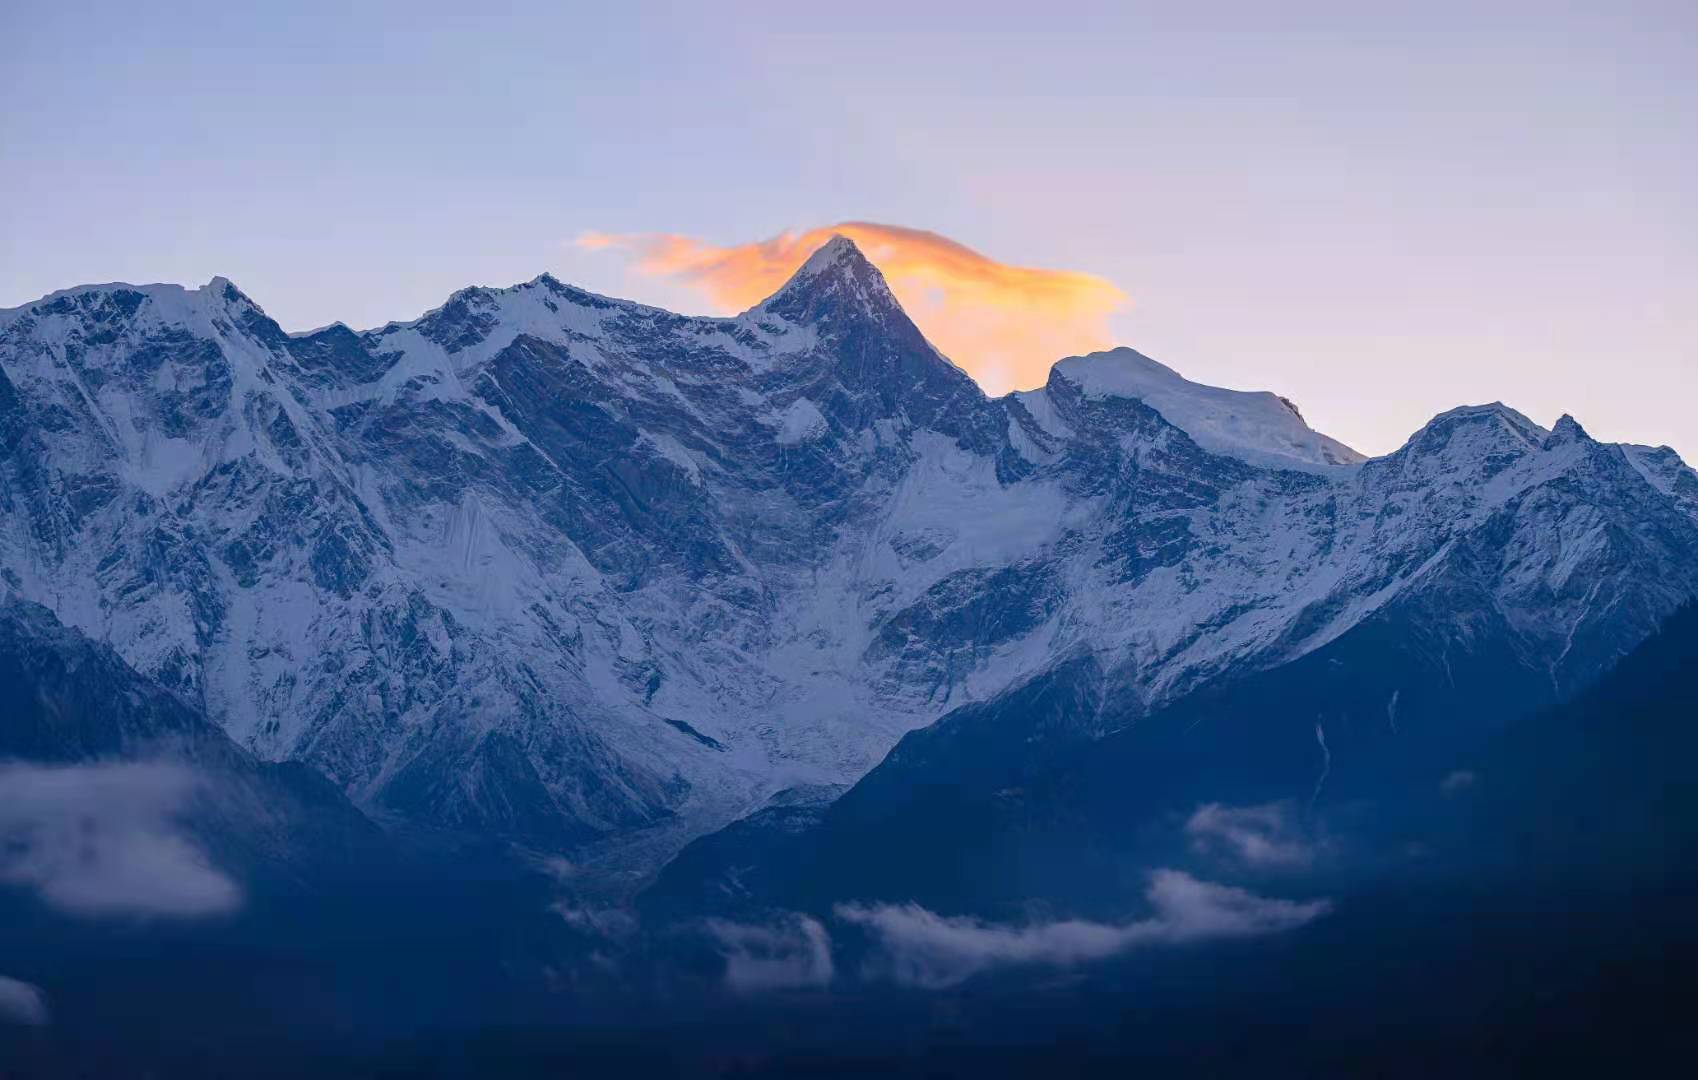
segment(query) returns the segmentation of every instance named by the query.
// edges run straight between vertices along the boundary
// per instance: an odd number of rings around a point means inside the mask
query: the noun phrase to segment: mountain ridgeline
[[[1665,1002],[1682,997],[1697,948],[1692,743],[1698,717],[1698,476],[1671,449],[1599,443],[1568,415],[1547,430],[1502,403],[1451,409],[1375,459],[1312,429],[1284,397],[1201,386],[1127,348],[1059,360],[1042,387],[993,399],[929,344],[855,245],[836,238],[766,302],[732,318],[687,317],[574,289],[547,275],[508,289],[467,288],[414,322],[288,334],[233,284],[84,286],[0,314],[0,1064],[23,1075],[736,1074],[1051,1074],[1069,1045],[1078,1070],[1330,1075],[1597,1071],[1673,1053]]]
[[[1599,677],[1698,591],[1698,477],[1669,450],[1599,443],[1567,416],[1547,431],[1502,404],[1460,408],[1436,417],[1394,453],[1370,460],[1311,429],[1282,397],[1201,387],[1128,348],[1062,360],[1042,388],[993,399],[931,347],[854,244],[835,238],[768,301],[734,318],[690,318],[581,291],[546,275],[509,289],[468,288],[413,322],[287,334],[233,284],[77,287],[0,314],[0,586],[116,656],[255,760],[309,766],[371,816],[421,829],[509,839],[641,882],[688,842],[769,807],[792,808],[848,789],[821,826],[864,854],[879,845],[856,830],[1002,820],[1031,773],[1070,756],[1174,764],[1127,796],[1150,814],[1195,798],[1341,797],[1426,770],[1503,720],[1567,698]]]

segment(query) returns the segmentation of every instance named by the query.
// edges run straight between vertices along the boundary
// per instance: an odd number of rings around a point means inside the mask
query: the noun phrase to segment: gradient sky
[[[289,329],[414,317],[466,283],[509,284],[548,270],[593,289],[689,310],[725,310],[733,289],[656,264],[640,238],[667,236],[712,253],[851,220],[930,231],[1004,266],[1085,274],[1124,294],[1125,303],[1029,333],[1028,350],[1089,323],[1202,382],[1283,392],[1320,428],[1368,452],[1388,452],[1431,415],[1456,404],[1503,399],[1545,425],[1569,410],[1598,437],[1670,444],[1698,461],[1698,4],[1449,3],[927,4],[288,4],[258,15],[244,5],[3,0],[0,32],[0,307],[81,282],[234,279]],[[1022,365],[955,356],[990,382],[1011,380]],[[987,313],[999,340],[1023,333],[1017,307]],[[955,311],[951,351],[972,347],[972,316]]]

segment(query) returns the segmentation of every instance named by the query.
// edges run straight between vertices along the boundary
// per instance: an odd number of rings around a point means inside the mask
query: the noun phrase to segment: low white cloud
[[[1201,805],[1186,823],[1185,832],[1195,850],[1201,853],[1223,856],[1257,869],[1291,869],[1309,865],[1315,858],[1316,848],[1304,834],[1296,808],[1291,802],[1276,802],[1242,807],[1231,807],[1218,803]]]
[[[1441,780],[1440,787],[1442,793],[1448,796],[1459,794],[1473,788],[1478,780],[1477,774],[1469,770],[1457,770],[1448,774]]]
[[[1000,925],[969,917],[945,917],[917,905],[838,905],[836,916],[865,929],[873,938],[878,951],[869,971],[904,984],[929,988],[949,987],[996,968],[1015,966],[1070,967],[1111,957],[1136,948],[1250,937],[1281,932],[1303,925],[1331,910],[1328,900],[1296,901],[1263,897],[1239,888],[1204,882],[1177,870],[1155,871],[1145,894],[1153,912],[1145,918],[1117,925],[1074,919],[1018,926]]]
[[[178,819],[199,784],[194,774],[183,767],[155,762],[52,767],[0,765],[0,883],[32,889],[47,905],[78,916],[206,916],[230,912],[242,902],[239,886],[213,866],[185,833]]]
[[[734,990],[743,993],[819,987],[829,984],[834,974],[830,936],[821,922],[806,916],[793,914],[769,925],[755,925],[712,919],[707,921],[707,930],[716,941],[726,961],[725,983]]]
[[[619,938],[628,936],[638,928],[638,921],[634,915],[621,908],[580,905],[563,900],[550,904],[551,910],[570,926],[585,933],[606,938]]]
[[[558,855],[546,855],[537,859],[536,864],[541,871],[555,882],[565,884],[576,878],[579,873],[579,868],[566,857]]]
[[[45,994],[33,984],[9,977],[0,975],[0,1024],[13,1024],[29,1026],[45,1026],[51,1021]]]

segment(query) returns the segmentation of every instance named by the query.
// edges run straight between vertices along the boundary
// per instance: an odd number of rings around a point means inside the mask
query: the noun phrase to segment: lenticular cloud
[[[581,249],[629,251],[640,274],[677,279],[700,290],[707,300],[728,313],[746,309],[774,294],[814,251],[838,234],[850,238],[878,266],[904,309],[939,350],[970,373],[992,394],[1042,385],[1057,358],[1106,348],[1112,341],[1106,319],[1128,302],[1124,292],[1105,279],[1084,272],[1016,266],[1002,263],[931,231],[868,222],[846,222],[737,245],[721,246],[683,235],[586,233],[575,241]]]
[[[1112,957],[1136,948],[1260,936],[1294,929],[1328,912],[1328,900],[1296,901],[1263,897],[1239,888],[1204,882],[1174,869],[1155,872],[1145,893],[1153,912],[1146,918],[1119,924],[1069,920],[1015,926],[994,924],[969,917],[944,917],[917,905],[838,905],[836,916],[865,929],[873,937],[877,953],[871,969],[900,983],[929,988],[950,987],[992,969],[1015,966],[1071,967]]]

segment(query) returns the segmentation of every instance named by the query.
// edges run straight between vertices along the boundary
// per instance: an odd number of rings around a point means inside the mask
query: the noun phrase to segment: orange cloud
[[[932,343],[994,394],[1041,385],[1056,359],[1112,345],[1107,317],[1126,303],[1125,293],[1108,281],[1086,273],[1012,266],[996,262],[956,242],[929,231],[864,222],[846,222],[833,226],[787,233],[768,240],[724,248],[676,234],[613,235],[589,232],[577,238],[576,245],[587,250],[617,249],[631,252],[639,272],[681,280],[699,289],[709,302],[728,312],[746,310],[777,291],[811,253],[837,233],[852,239],[880,269],[900,302]]]

